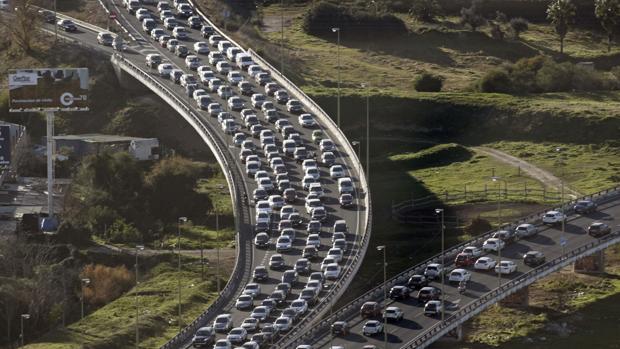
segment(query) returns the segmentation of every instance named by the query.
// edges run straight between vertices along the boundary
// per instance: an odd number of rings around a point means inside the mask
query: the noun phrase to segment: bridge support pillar
[[[115,64],[114,56],[112,56],[111,61],[115,74],[120,85],[123,89],[131,91],[144,92],[149,92],[148,88],[147,88],[141,83],[130,75],[126,73],[121,69],[119,65]]]
[[[462,341],[464,337],[463,333],[463,329],[461,325],[460,325],[449,332],[443,337],[439,340],[440,342],[449,343],[458,342]]]
[[[576,261],[573,265],[573,271],[577,273],[605,273],[605,259],[604,250],[596,253],[592,255],[584,257]]]
[[[500,301],[500,305],[507,307],[527,307],[529,304],[529,286],[523,288]]]

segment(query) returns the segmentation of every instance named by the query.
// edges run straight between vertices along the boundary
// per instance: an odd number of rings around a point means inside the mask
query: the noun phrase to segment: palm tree
[[[607,34],[607,40],[608,38],[607,47],[609,53],[611,50],[611,42],[615,31],[620,25],[620,0],[595,0],[595,14]]]
[[[551,21],[554,26],[556,32],[560,38],[560,52],[563,53],[564,43],[565,37],[569,30],[569,26],[573,21],[576,14],[576,8],[571,0],[554,0],[547,9],[547,18]]]

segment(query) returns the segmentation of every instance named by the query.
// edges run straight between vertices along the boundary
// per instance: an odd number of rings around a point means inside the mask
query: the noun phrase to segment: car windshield
[[[229,320],[227,318],[221,317],[220,318],[216,318],[216,323],[225,323]]]
[[[211,331],[209,330],[198,330],[196,334],[198,336],[209,336],[211,333]]]

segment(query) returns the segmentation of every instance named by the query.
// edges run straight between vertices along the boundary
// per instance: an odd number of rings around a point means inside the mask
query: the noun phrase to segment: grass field
[[[585,145],[549,143],[514,142],[503,141],[486,145],[523,159],[554,174],[560,178],[564,179],[570,186],[583,193],[590,193],[605,189],[620,184],[620,147],[604,144],[589,144]],[[562,149],[560,153],[555,151],[556,147]]]
[[[121,297],[88,315],[82,320],[44,336],[38,341],[25,347],[31,349],[68,349],[89,347],[100,348],[135,348],[136,290],[138,295],[138,301],[140,312],[140,348],[152,348],[159,347],[178,332],[177,317],[178,276],[181,276],[183,320],[184,325],[196,318],[216,296],[216,284],[213,272],[208,267],[206,280],[202,281],[199,267],[195,259],[184,257],[184,270],[178,274],[174,263],[164,262],[149,270],[145,280],[139,285],[138,291],[134,288]],[[225,270],[224,276],[230,271]]]

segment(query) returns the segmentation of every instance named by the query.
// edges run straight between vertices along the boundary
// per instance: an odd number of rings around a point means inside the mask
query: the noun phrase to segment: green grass
[[[159,347],[178,332],[177,320],[177,287],[178,277],[181,276],[183,320],[185,324],[196,318],[216,297],[216,285],[213,274],[209,272],[206,281],[202,281],[198,266],[184,263],[187,267],[178,275],[173,263],[163,262],[150,270],[145,281],[139,285],[140,325],[141,348],[152,348]],[[35,343],[27,345],[26,348],[33,349],[45,348],[68,349],[88,347],[105,348],[134,348],[136,297],[134,288],[121,297],[88,315],[82,320],[70,325],[65,329],[60,329],[47,334]],[[185,262],[191,262],[190,258]]]
[[[504,141],[488,144],[487,146],[498,149],[529,162],[552,173],[566,181],[568,185],[583,193],[591,193],[620,184],[620,146],[615,146],[603,144],[588,144],[584,145],[552,143],[512,142]],[[563,162],[558,162],[559,157],[555,149],[562,148]],[[564,162],[564,166],[559,165]]]
[[[212,177],[207,179],[202,179],[198,181],[198,186],[197,191],[200,193],[207,193],[213,205],[214,209],[217,209],[220,215],[225,216],[231,216],[233,215],[231,198],[226,180],[222,172],[218,170],[218,173]]]
[[[236,233],[233,229],[229,227],[216,231],[203,226],[196,226],[188,225],[181,228],[181,248],[184,250],[189,249],[194,250],[202,248],[207,249],[214,249],[218,247],[223,248],[234,248],[235,234]],[[177,236],[169,235],[163,240],[164,248],[176,247],[178,240]]]

